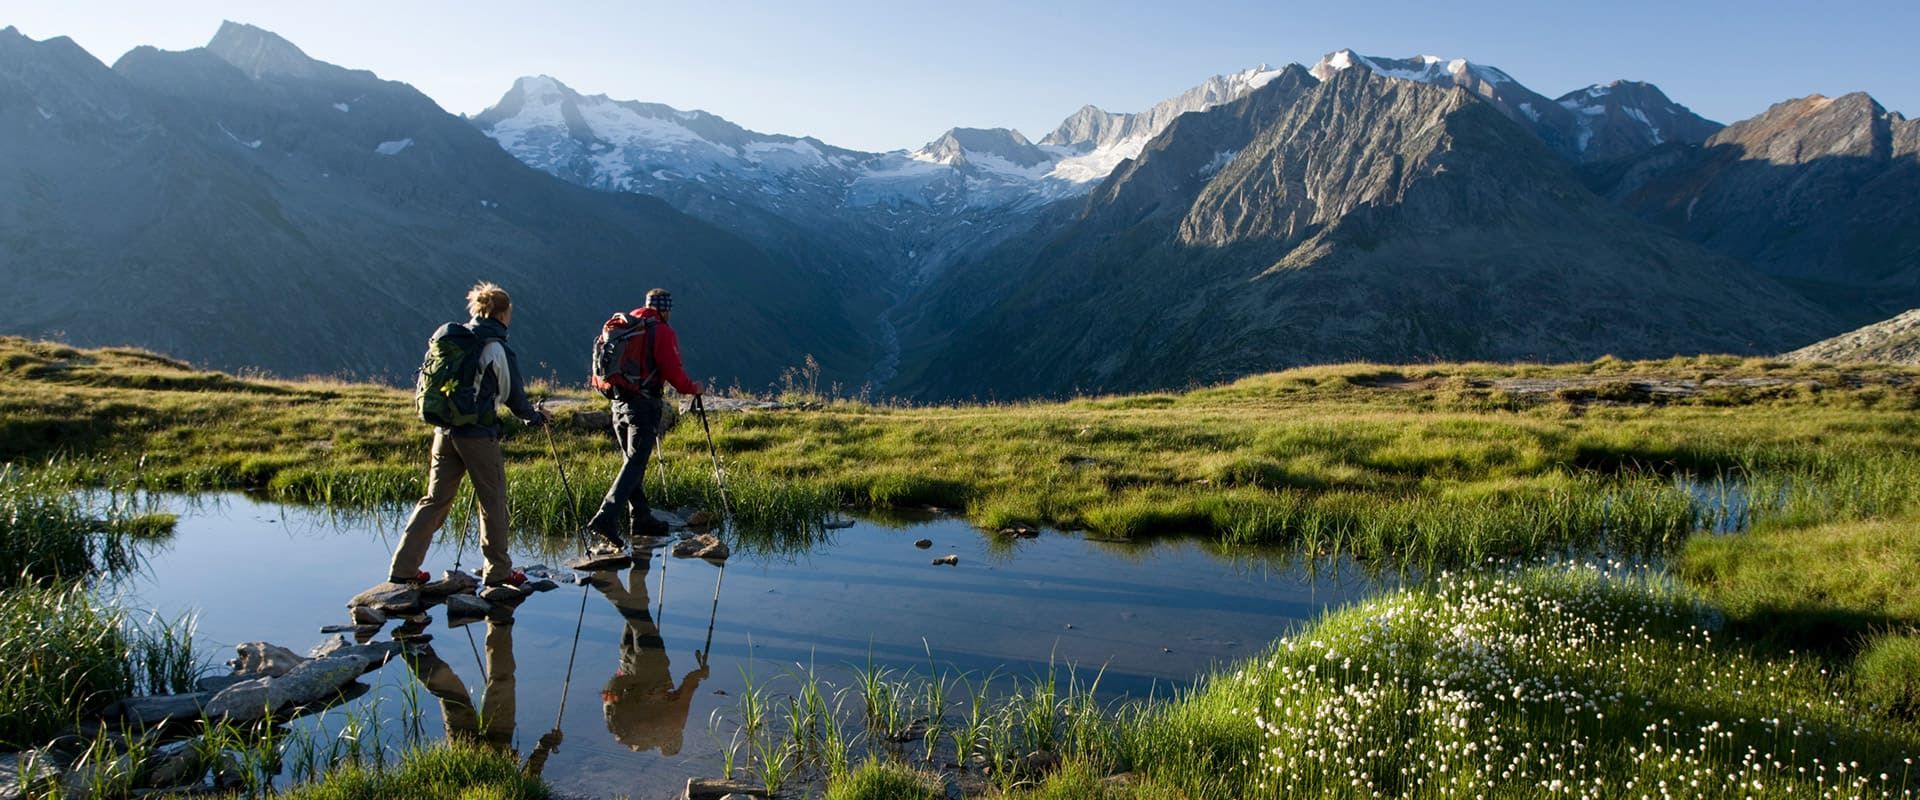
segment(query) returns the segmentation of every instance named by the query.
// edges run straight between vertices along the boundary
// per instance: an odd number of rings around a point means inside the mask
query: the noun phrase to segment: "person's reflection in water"
[[[484,649],[484,684],[481,704],[476,707],[467,688],[452,667],[427,644],[414,645],[403,650],[406,661],[423,685],[439,702],[449,740],[475,742],[518,758],[513,742],[516,719],[516,665],[513,649],[513,621],[509,615],[487,620]],[[561,742],[561,733],[556,728],[541,737],[525,765],[527,774],[539,776],[548,757]]]
[[[651,553],[638,554],[625,586],[614,571],[594,572],[590,583],[608,598],[625,619],[619,667],[602,692],[603,710],[609,730],[618,741],[638,753],[657,748],[662,755],[673,756],[680,751],[693,697],[700,681],[709,675],[706,653],[696,650],[694,654],[699,666],[684,677],[679,687],[674,686],[668,654],[650,610],[646,582]]]

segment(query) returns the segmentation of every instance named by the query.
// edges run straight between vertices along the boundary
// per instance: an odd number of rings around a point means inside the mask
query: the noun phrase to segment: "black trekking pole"
[[[724,577],[726,562],[722,560],[719,565],[714,594],[710,611],[710,619],[702,652],[710,656],[711,648],[711,642],[717,618],[717,607],[720,596],[721,587]]]
[[[717,485],[720,492],[723,505],[723,520],[731,523],[731,512],[727,489],[723,472],[717,459],[717,452],[714,444],[702,395],[695,395],[692,402],[692,406],[700,418],[706,438]]]

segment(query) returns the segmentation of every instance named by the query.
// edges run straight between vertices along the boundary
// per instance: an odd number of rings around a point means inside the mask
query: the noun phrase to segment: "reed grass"
[[[0,591],[0,651],[12,654],[0,662],[0,749],[17,750],[33,747],[74,725],[82,716],[97,711],[131,693],[137,684],[128,657],[132,650],[120,612],[96,607],[88,591],[82,586],[42,586],[28,584]]]
[[[149,517],[100,519],[87,512],[73,496],[70,487],[47,476],[5,464],[0,466],[0,589],[24,583],[58,583],[86,578],[97,572],[123,572],[133,567],[137,558],[129,540],[136,534],[143,537],[170,524]]]

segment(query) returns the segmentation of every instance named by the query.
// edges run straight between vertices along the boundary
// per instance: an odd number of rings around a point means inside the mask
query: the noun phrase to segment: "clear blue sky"
[[[0,18],[37,40],[66,34],[108,64],[140,43],[177,51],[205,44],[224,18],[251,23],[282,34],[316,58],[411,83],[452,112],[476,113],[492,103],[521,75],[548,73],[581,91],[708,110],[755,130],[815,136],[836,145],[873,150],[916,147],[952,126],[1014,127],[1036,140],[1083,104],[1137,112],[1212,75],[1260,64],[1308,63],[1342,46],[1370,55],[1464,57],[1501,68],[1548,97],[1615,78],[1651,81],[1699,113],[1725,123],[1752,116],[1777,100],[1866,90],[1892,110],[1920,114],[1920,71],[1913,66],[1920,2],[1905,0],[1690,2],[1483,2],[1479,0],[1338,2],[994,0],[955,3],[588,0],[412,0],[305,2],[195,0],[100,2],[12,2]]]

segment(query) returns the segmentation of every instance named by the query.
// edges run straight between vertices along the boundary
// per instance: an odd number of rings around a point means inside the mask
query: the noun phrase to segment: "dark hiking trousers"
[[[662,411],[662,400],[641,397],[631,402],[612,402],[612,423],[614,435],[624,457],[622,466],[594,516],[587,524],[589,530],[604,535],[617,535],[619,525],[618,517],[623,507],[630,520],[641,521],[651,518],[651,511],[644,492],[644,476],[648,461],[654,448],[658,425]]]

